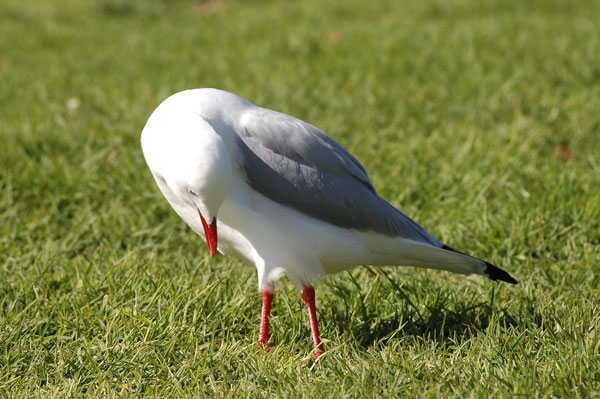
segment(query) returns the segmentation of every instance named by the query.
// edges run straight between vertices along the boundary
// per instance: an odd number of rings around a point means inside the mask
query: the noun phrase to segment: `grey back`
[[[350,228],[362,231],[372,231],[390,236],[398,236],[438,246],[442,245],[418,224],[391,205],[377,194],[363,166],[338,143],[315,127],[305,122],[285,114],[258,107],[252,107],[244,111],[236,120],[238,125],[233,127],[237,133],[239,150],[242,155],[238,169],[244,175],[249,186],[266,197],[318,219],[343,228]]]

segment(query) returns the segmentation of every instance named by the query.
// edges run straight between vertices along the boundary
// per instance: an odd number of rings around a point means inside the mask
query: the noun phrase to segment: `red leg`
[[[261,318],[259,337],[259,343],[263,344],[267,344],[269,337],[269,318],[271,307],[272,300],[274,295],[272,291],[274,287],[263,287],[262,292],[262,296],[263,300]]]
[[[313,287],[309,285],[305,286],[302,294],[302,298],[306,305],[308,309],[309,314],[309,318],[315,350],[314,351],[314,358],[317,359],[321,354],[323,350],[323,346],[320,337],[316,313],[315,298],[315,292]]]

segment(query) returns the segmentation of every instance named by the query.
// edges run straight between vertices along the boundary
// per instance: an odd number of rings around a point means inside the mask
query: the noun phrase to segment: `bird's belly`
[[[240,198],[233,195],[227,198],[219,212],[219,225],[224,227],[219,234],[219,239],[223,244],[223,252],[245,259],[256,266],[260,275],[262,267],[267,280],[270,273],[279,274],[282,269],[293,282],[307,282],[318,278],[322,275],[341,271],[357,265],[371,262],[368,249],[360,238],[360,234],[348,229],[343,229],[318,220],[275,202],[252,190],[246,190],[247,195]]]

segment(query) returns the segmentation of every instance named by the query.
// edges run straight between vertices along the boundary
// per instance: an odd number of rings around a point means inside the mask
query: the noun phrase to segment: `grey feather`
[[[243,164],[238,165],[240,172],[244,173],[250,187],[269,198],[318,219],[343,228],[351,228],[361,231],[372,231],[390,236],[398,236],[440,247],[441,243],[410,218],[395,208],[377,194],[363,166],[339,144],[314,126],[285,114],[257,107],[245,110],[239,118],[234,118],[239,125],[234,129],[239,133],[239,147]]]

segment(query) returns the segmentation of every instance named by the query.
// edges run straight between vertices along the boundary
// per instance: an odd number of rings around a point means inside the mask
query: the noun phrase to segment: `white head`
[[[154,112],[148,121],[142,133],[142,148],[146,161],[162,191],[171,204],[182,203],[196,208],[204,229],[205,237],[212,257],[214,256],[217,245],[217,233],[216,228],[219,209],[229,191],[232,178],[232,167],[230,157],[223,139],[186,99],[174,96],[162,103]]]

